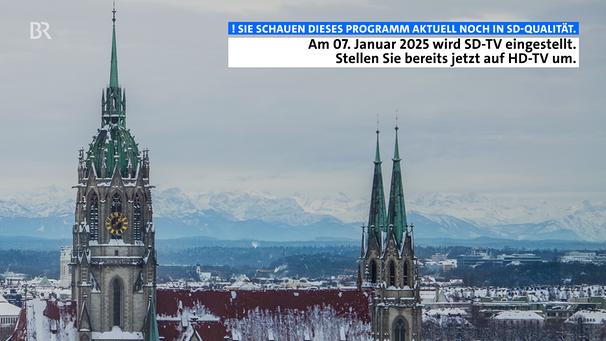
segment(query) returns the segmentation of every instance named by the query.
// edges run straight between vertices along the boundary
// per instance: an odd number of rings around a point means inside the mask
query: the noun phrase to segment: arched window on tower
[[[141,200],[138,194],[137,194],[135,198],[134,204],[133,221],[133,227],[134,239],[139,241],[142,240],[142,227],[143,213],[141,205]]]
[[[113,287],[113,326],[121,326],[121,317],[122,289],[122,285],[120,280],[121,279],[117,278],[113,280],[112,289]]]
[[[121,197],[118,192],[113,195],[111,207],[111,212],[122,212],[122,204]],[[120,235],[110,234],[112,240],[113,239],[122,239],[122,235]]]
[[[122,204],[121,197],[119,193],[115,193],[112,199],[111,212],[122,212]]]
[[[405,286],[409,285],[408,274],[408,261],[404,261],[403,274],[403,285]]]
[[[393,260],[392,259],[389,263],[389,286],[395,286],[396,284],[395,264]]]
[[[90,197],[88,222],[90,230],[90,240],[98,240],[99,226],[99,202],[96,193],[92,193],[94,194]]]
[[[377,267],[376,260],[372,259],[374,260],[371,260],[370,269],[370,279],[371,283],[376,283],[377,281]]]
[[[402,316],[398,316],[394,321],[393,323],[392,334],[394,336],[393,340],[396,341],[407,341],[407,330],[408,328],[406,320]]]

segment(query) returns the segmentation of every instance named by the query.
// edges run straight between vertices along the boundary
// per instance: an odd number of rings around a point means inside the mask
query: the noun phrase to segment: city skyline
[[[495,199],[529,198],[567,205],[604,200],[604,128],[606,120],[599,110],[604,107],[604,64],[601,60],[606,29],[599,15],[605,5],[591,2],[518,2],[494,5],[465,2],[452,9],[433,3],[409,3],[354,1],[330,1],[320,5],[307,1],[256,2],[120,1],[116,4],[119,80],[127,92],[127,125],[141,147],[150,149],[151,183],[162,189],[174,187],[197,191],[221,188],[228,190],[258,189],[284,198],[298,192],[314,198],[342,191],[351,198],[370,198],[377,113],[380,117],[381,153],[384,169],[390,169],[393,154],[395,117],[398,110],[404,188],[407,199],[428,192],[448,194],[481,193]],[[1,116],[6,128],[0,137],[3,165],[0,169],[0,199],[11,194],[53,184],[67,189],[76,183],[77,149],[87,148],[100,124],[101,89],[109,82],[109,48],[111,41],[111,2],[45,2],[36,0],[34,4],[10,3],[0,16],[0,43],[5,47],[0,55]],[[361,69],[227,69],[227,21],[580,21],[581,67],[573,69]],[[49,22],[51,39],[29,40],[29,22]]]

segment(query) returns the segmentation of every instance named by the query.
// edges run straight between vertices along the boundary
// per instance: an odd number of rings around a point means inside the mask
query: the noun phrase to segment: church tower
[[[152,201],[149,180],[149,161],[147,149],[141,151],[126,125],[126,99],[125,92],[118,83],[118,75],[114,7],[110,76],[110,81],[102,96],[101,125],[87,151],[79,150],[78,179],[75,216],[76,222],[73,229],[72,270],[72,297],[77,303],[77,341],[104,340],[158,340],[154,302],[156,271],[155,235],[152,220]]]
[[[412,237],[412,226],[407,225],[402,182],[398,144],[398,127],[396,127],[396,138],[388,210],[386,214],[379,146],[379,131],[377,130],[377,144],[368,228],[363,227],[363,235],[361,259],[359,271],[358,285],[361,290],[374,291],[372,318],[372,340],[381,341],[421,341],[422,308],[419,291],[417,266]]]

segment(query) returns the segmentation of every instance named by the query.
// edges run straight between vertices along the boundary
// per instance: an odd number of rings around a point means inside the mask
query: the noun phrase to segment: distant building
[[[7,271],[2,274],[2,278],[4,279],[4,284],[8,286],[14,285],[18,285],[26,280],[27,276],[26,274],[20,273],[16,273],[11,271]]]
[[[565,263],[579,262],[584,263],[599,263],[603,264],[606,263],[606,254],[599,254],[599,255],[594,252],[586,252],[572,251],[570,252],[566,252],[565,256],[560,257],[559,261]]]
[[[66,288],[70,287],[71,283],[71,269],[70,265],[72,253],[72,246],[65,246],[61,248],[60,261],[60,286]]]
[[[442,266],[443,271],[446,272],[454,269],[458,266],[456,258],[451,260],[445,260],[441,262],[440,262]]]
[[[229,290],[260,290],[261,286],[251,281],[247,276],[244,275],[239,278],[233,283],[225,287],[224,288],[224,289]]]
[[[582,310],[577,312],[564,322],[569,326],[569,335],[568,340],[603,340],[606,333],[606,310]]]
[[[503,266],[513,262],[517,262],[517,264],[541,263],[542,261],[541,257],[535,255],[531,253],[523,253],[521,254],[515,253],[510,255],[504,254],[497,256],[497,260],[502,261]]]
[[[20,307],[14,305],[9,303],[1,294],[0,297],[0,328],[9,326],[14,325],[17,321],[18,316],[20,312]]]
[[[548,322],[562,320],[566,320],[575,314],[575,312],[583,308],[576,304],[572,304],[565,302],[555,302],[553,303],[547,303],[543,305],[543,309],[545,312],[545,317]]]
[[[464,306],[469,310],[470,304],[467,302],[463,303],[455,302],[450,302],[444,293],[439,286],[436,286],[435,289],[420,289],[420,297],[425,308],[433,309],[457,307]]]
[[[544,323],[545,319],[542,311],[527,311],[511,310],[509,311],[503,311],[494,316],[493,319],[500,322],[514,324],[539,325]]]
[[[461,255],[457,257],[457,267],[464,267],[473,266],[496,261],[492,258],[491,258],[486,249],[477,248],[472,250],[471,254]]]
[[[19,292],[17,288],[13,287],[4,290],[4,293],[2,293],[3,298],[8,302],[13,305],[20,307],[22,306],[22,302],[24,298],[24,295],[23,295]]]
[[[542,258],[531,253],[524,253],[504,254],[498,255],[495,257],[491,256],[486,249],[477,248],[472,250],[471,254],[461,255],[457,257],[457,266],[460,267],[481,265],[486,263],[502,266],[510,264],[523,264],[538,263],[542,262]]]
[[[444,261],[447,259],[447,255],[439,254],[440,253],[431,256],[431,260],[435,262]]]
[[[200,263],[197,263],[196,268],[196,273],[197,275],[199,280],[205,282],[203,281],[207,281],[211,280],[212,276],[212,273],[210,272],[203,272],[201,269]]]

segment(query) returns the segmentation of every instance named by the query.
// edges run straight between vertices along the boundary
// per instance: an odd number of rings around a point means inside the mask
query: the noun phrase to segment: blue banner
[[[467,35],[579,35],[579,22],[228,22],[228,35],[325,35],[454,35],[458,36]]]

